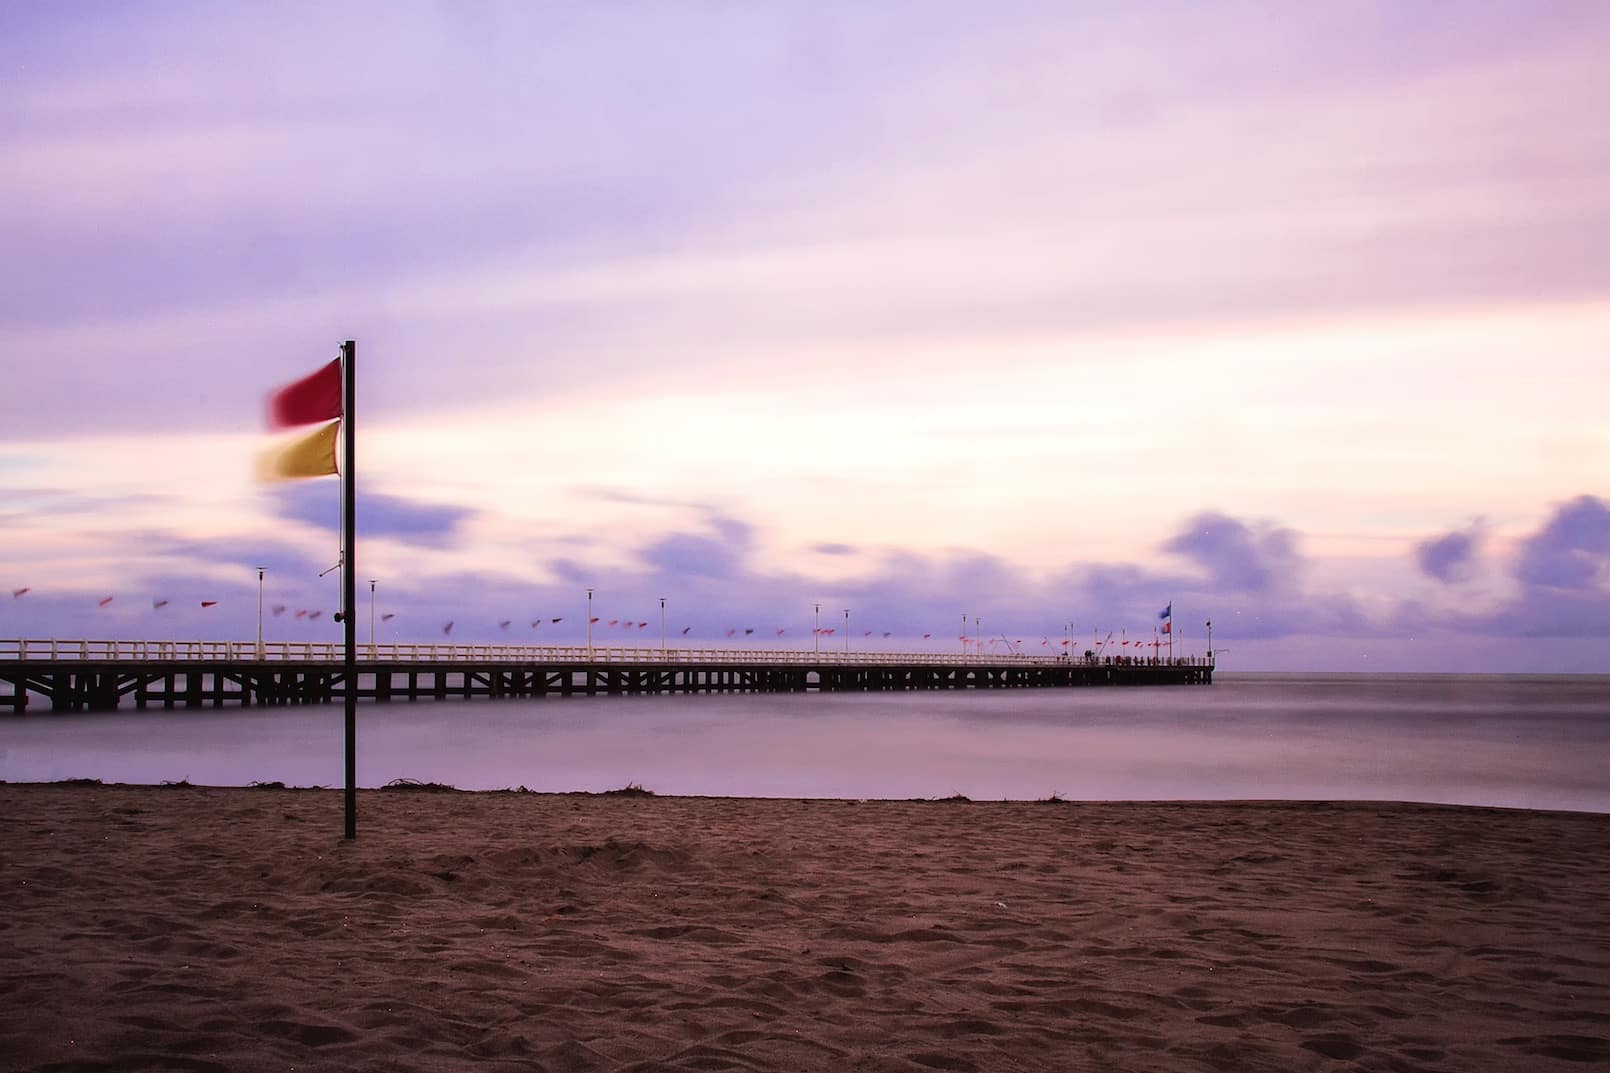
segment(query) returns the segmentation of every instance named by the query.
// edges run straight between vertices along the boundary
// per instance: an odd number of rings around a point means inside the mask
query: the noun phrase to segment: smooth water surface
[[[799,797],[895,798],[964,795],[974,798],[1169,799],[1382,799],[1610,811],[1610,677],[1222,675],[1213,687],[1100,688],[885,694],[653,696],[365,705],[359,711],[358,783],[370,787],[403,777],[480,789],[522,786],[541,791],[602,790],[637,782],[659,793]],[[197,784],[242,785],[255,780],[333,786],[342,782],[342,712],[334,707],[0,716],[0,780],[42,781],[76,777],[143,783],[185,779]]]

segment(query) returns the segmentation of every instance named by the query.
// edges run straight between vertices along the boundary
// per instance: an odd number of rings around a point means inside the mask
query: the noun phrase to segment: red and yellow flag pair
[[[281,429],[325,422],[321,427],[276,446],[259,458],[259,477],[267,481],[281,481],[333,475],[338,472],[336,449],[342,414],[341,359],[335,359],[317,371],[280,389],[269,398],[269,422],[271,427]]]

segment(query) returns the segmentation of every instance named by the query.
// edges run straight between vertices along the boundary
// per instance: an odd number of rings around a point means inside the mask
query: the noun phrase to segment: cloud
[[[1216,587],[1245,592],[1260,593],[1293,581],[1300,563],[1294,531],[1265,524],[1250,525],[1220,513],[1209,511],[1198,514],[1187,522],[1182,531],[1163,546],[1166,551],[1189,558],[1205,571]]]
[[[826,542],[812,545],[811,550],[818,554],[833,556],[845,556],[853,554],[856,550],[854,546],[844,543]]]
[[[1605,578],[1606,567],[1610,565],[1610,506],[1595,496],[1583,495],[1559,507],[1545,526],[1522,544],[1514,569],[1514,576],[1524,585],[1558,589],[1581,590],[1593,588]]]
[[[1451,531],[1436,537],[1426,539],[1415,546],[1415,556],[1417,564],[1423,573],[1443,583],[1451,583],[1467,578],[1478,551],[1482,535],[1478,522],[1463,530]]]
[[[674,533],[651,544],[640,553],[641,560],[656,572],[672,578],[690,576],[697,578],[731,578],[741,573],[752,542],[752,528],[746,523],[720,514],[711,514],[709,522],[716,535],[697,533]]]
[[[388,537],[409,543],[431,547],[441,547],[449,544],[457,526],[475,516],[476,510],[455,506],[422,503],[398,496],[359,490],[356,507],[360,535],[366,537]],[[333,482],[294,482],[276,488],[270,494],[273,508],[283,517],[338,532],[340,512],[339,494]]]

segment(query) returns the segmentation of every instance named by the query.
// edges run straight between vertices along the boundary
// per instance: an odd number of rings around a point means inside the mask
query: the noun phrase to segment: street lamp
[[[962,648],[962,653],[965,658],[967,650],[966,627],[968,620],[968,615],[964,613],[961,617],[962,619],[962,629],[960,637],[960,641]]]
[[[593,621],[593,588],[589,587],[586,591],[587,595],[587,638],[588,660],[592,662],[593,656],[592,625]]]
[[[662,661],[666,654],[666,600],[663,596],[659,598],[659,603],[661,612],[662,654]]]
[[[372,661],[376,658],[375,604],[376,579],[369,579],[371,591],[370,640],[370,657]]]
[[[813,633],[815,644],[815,653],[819,662],[820,657],[820,603],[813,604],[815,615],[815,627]]]
[[[1213,658],[1212,635],[1211,636],[1212,625],[1211,620],[1206,621],[1207,637],[1207,658],[1210,665],[1213,663]]]
[[[263,582],[265,571],[264,567],[258,566],[257,570],[259,582],[259,596],[257,610],[257,630],[256,657],[259,662],[265,658],[263,635]]]
[[[844,609],[845,623],[845,653],[847,657],[849,653],[850,637],[850,609]]]

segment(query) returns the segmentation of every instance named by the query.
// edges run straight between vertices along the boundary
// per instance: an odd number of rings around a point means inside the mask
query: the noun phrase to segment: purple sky
[[[464,639],[575,640],[589,584],[604,616],[654,621],[665,595],[673,631],[809,642],[811,606],[852,611],[856,644],[953,645],[964,612],[1028,646],[1108,629],[1146,636],[1170,600],[1193,647],[1211,617],[1228,666],[1247,668],[1610,671],[1610,243],[1610,137],[1596,112],[1610,96],[1610,8],[1597,3],[647,5],[633,10],[524,4],[128,5],[18,3],[0,10],[0,346],[7,376],[0,397],[0,636],[252,636],[256,564],[269,567],[270,604],[332,606],[334,482],[267,488],[251,483],[265,392],[326,362],[344,337],[360,341],[361,577],[376,577],[393,639]],[[333,640],[335,628],[284,616],[269,636]]]

